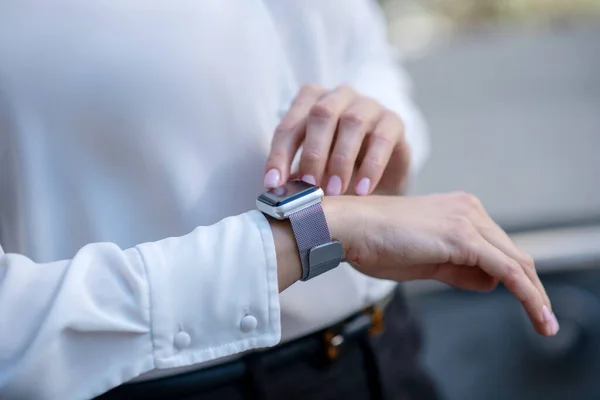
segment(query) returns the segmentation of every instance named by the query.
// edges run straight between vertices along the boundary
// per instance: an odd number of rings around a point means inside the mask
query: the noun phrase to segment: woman
[[[0,242],[5,253],[0,256],[0,394],[7,399],[79,399],[95,397],[133,379],[143,380],[136,389],[158,377],[199,370],[198,374],[241,358],[250,349],[297,343],[388,297],[396,285],[392,281],[371,279],[365,275],[397,281],[432,278],[472,290],[489,290],[500,280],[522,301],[539,333],[550,336],[558,329],[547,297],[530,259],[513,245],[471,195],[453,194],[417,198],[336,196],[340,194],[399,193],[407,178],[410,154],[414,173],[424,158],[422,127],[389,56],[376,7],[367,0],[337,1],[151,1],[60,0],[51,3],[11,0],[0,4]],[[251,210],[262,185],[277,186],[290,178],[292,159],[301,141],[304,145],[297,176],[323,186],[330,195],[322,202],[332,236],[342,242],[349,263],[309,282],[290,286],[300,278],[299,257],[290,226]],[[230,398],[300,396],[286,378],[303,388],[322,373],[298,361],[276,378],[260,371],[261,358],[250,367],[250,389],[233,379],[218,387],[165,396],[185,398]],[[340,398],[344,392],[401,395],[403,388],[392,385],[384,373],[372,380],[373,365],[359,365],[365,357],[357,356],[329,368],[350,368],[355,375],[371,377],[365,390],[362,378],[347,382],[329,377],[301,398]],[[419,370],[413,353],[406,353],[408,371]],[[379,378],[382,388],[372,388]]]

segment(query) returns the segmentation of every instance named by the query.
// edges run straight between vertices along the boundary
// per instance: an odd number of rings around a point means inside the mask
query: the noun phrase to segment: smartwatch
[[[302,282],[313,278],[338,266],[343,258],[343,248],[339,241],[332,240],[328,225],[321,204],[321,200],[324,195],[322,188],[300,180],[293,180],[283,185],[267,191],[260,195],[256,202],[258,210],[276,219],[281,220],[289,219],[291,223],[298,248],[302,267]]]

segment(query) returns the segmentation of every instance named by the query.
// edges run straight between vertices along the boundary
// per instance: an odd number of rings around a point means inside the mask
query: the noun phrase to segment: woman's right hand
[[[551,309],[551,304],[535,269],[533,260],[516,246],[504,231],[492,220],[476,197],[465,192],[414,197],[395,197],[381,196],[359,197],[327,197],[322,201],[333,237],[343,243],[346,260],[358,270],[370,276],[398,281],[407,281],[419,279],[435,279],[463,289],[486,291],[493,289],[500,281],[520,301],[528,314],[537,332],[543,335],[555,335],[559,328]]]

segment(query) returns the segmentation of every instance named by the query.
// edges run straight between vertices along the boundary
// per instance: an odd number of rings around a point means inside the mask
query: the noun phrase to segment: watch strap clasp
[[[301,277],[303,281],[311,279],[338,266],[341,262],[343,258],[343,249],[342,244],[338,241],[330,241],[332,242],[322,244],[311,248],[308,253],[308,260],[309,268],[305,270],[307,272],[306,276]]]

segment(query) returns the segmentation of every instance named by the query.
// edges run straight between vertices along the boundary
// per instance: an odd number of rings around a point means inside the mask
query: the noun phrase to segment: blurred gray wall
[[[418,60],[408,61],[406,66],[415,82],[417,100],[430,126],[433,146],[430,161],[411,191],[418,194],[460,189],[472,192],[479,196],[492,215],[505,227],[516,228],[575,219],[600,219],[600,25],[551,30],[533,31],[524,29],[485,31],[455,37]]]

